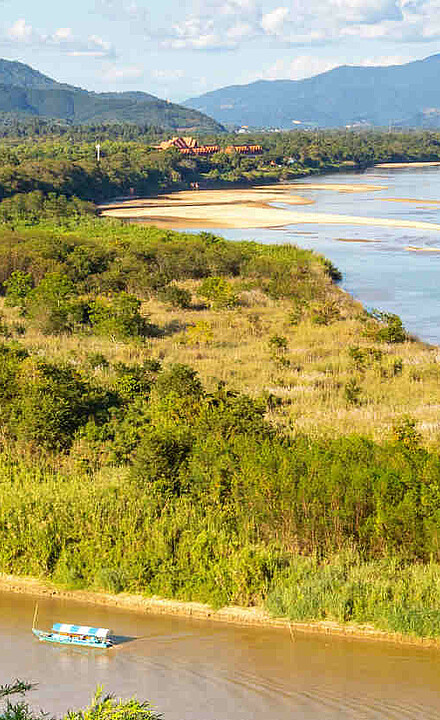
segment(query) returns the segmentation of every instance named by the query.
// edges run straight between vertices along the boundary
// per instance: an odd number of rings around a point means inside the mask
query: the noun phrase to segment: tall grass
[[[440,633],[440,567],[439,563],[418,564],[406,563],[396,558],[385,558],[378,560],[363,561],[356,550],[351,549],[328,558],[325,562],[318,562],[315,558],[297,557],[274,582],[269,592],[266,603],[267,609],[276,616],[286,617],[293,621],[315,621],[330,620],[342,623],[349,622],[369,625],[382,630],[421,637],[438,637]]]

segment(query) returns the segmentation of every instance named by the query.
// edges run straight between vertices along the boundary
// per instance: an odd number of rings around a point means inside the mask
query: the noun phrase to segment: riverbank
[[[415,161],[413,162],[391,162],[377,163],[374,167],[382,169],[407,168],[420,168],[433,167],[440,166],[440,161]]]
[[[119,608],[138,613],[157,615],[178,616],[237,625],[274,627],[284,629],[290,633],[294,642],[296,633],[317,633],[331,636],[380,641],[408,645],[440,648],[440,638],[427,638],[386,632],[367,624],[348,623],[344,624],[332,621],[292,622],[287,619],[273,617],[261,607],[250,607],[228,606],[216,609],[204,603],[180,601],[153,596],[149,597],[124,593],[114,594],[84,590],[73,590],[62,588],[52,583],[29,577],[20,577],[0,573],[0,592],[10,592],[29,595],[36,597],[52,597],[94,605]]]
[[[440,231],[440,224],[401,218],[384,218],[293,210],[275,207],[273,203],[296,206],[313,204],[312,200],[291,193],[295,190],[316,189],[336,190],[344,193],[371,192],[385,189],[385,186],[362,184],[300,184],[298,185],[282,185],[275,190],[271,187],[263,187],[246,190],[183,191],[154,198],[113,203],[100,206],[101,215],[114,218],[134,220],[170,228],[188,229],[199,227],[244,229],[280,227],[297,224],[320,224],[373,226],[389,228],[407,228],[431,231]]]

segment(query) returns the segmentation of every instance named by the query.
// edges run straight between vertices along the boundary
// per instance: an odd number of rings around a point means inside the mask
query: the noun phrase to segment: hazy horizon
[[[49,3],[45,0],[38,4],[23,0],[18,5],[10,0],[3,0],[0,28],[0,57],[28,64],[60,82],[76,85],[96,92],[136,90],[147,92],[176,102],[228,85],[244,84],[261,79],[303,79],[341,65],[378,65],[401,64],[426,57],[440,51],[440,24],[437,19],[436,0],[327,0],[320,2],[313,0],[306,6],[297,0],[196,0],[180,3],[175,0],[165,3],[142,0],[80,0],[71,5]]]

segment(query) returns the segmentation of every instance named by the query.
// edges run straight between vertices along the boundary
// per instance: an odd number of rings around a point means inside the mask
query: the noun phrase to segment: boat
[[[58,622],[53,624],[51,631],[45,631],[35,628],[35,624],[37,612],[37,607],[36,606],[32,630],[33,634],[41,641],[73,646],[77,646],[106,649],[112,647],[111,630],[106,628],[93,627],[89,626],[63,623]]]
[[[32,628],[32,632],[41,641],[74,646],[80,646],[105,649],[112,647],[113,643],[110,637],[111,631],[106,628],[101,628],[61,623],[55,623],[50,632]]]

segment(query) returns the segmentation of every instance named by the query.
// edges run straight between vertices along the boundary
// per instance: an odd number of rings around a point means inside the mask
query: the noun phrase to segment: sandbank
[[[206,604],[195,602],[189,602],[122,593],[115,595],[109,593],[80,590],[68,590],[60,588],[49,582],[30,577],[20,577],[0,573],[0,591],[19,593],[39,597],[53,597],[71,601],[124,609],[130,611],[156,615],[171,615],[239,625],[274,627],[281,628],[290,632],[293,642],[297,633],[317,633],[349,638],[374,640],[429,647],[440,647],[440,638],[425,638],[382,631],[371,625],[350,623],[344,624],[332,621],[298,622],[270,616],[263,608],[257,607],[250,608],[235,606],[228,606],[216,610]]]
[[[381,198],[382,201],[387,202],[396,202],[409,203],[423,205],[440,205],[440,200],[425,199],[403,198]]]
[[[239,189],[204,190],[187,190],[151,197],[105,203],[99,206],[101,212],[110,209],[178,207],[182,206],[229,205],[253,203],[260,203],[265,204],[273,202],[281,202],[293,205],[305,205],[312,204],[313,200],[291,193],[297,187],[288,183],[274,186],[260,186],[255,188]],[[300,189],[304,189],[301,185]]]
[[[268,228],[299,224],[356,225],[386,227],[411,228],[429,231],[440,231],[440,225],[421,221],[403,219],[377,218],[329,213],[322,213],[287,209],[270,206],[260,199],[256,202],[252,200],[230,200],[209,202],[207,196],[203,197],[205,191],[191,194],[192,200],[190,204],[186,198],[182,203],[178,197],[170,202],[168,195],[164,200],[158,199],[141,201],[136,201],[136,205],[122,203],[116,206],[106,206],[101,208],[101,214],[110,217],[128,219],[154,224],[159,221],[164,228],[188,227],[243,228]],[[275,201],[286,203],[284,197],[278,195]],[[236,191],[219,191],[223,194],[233,193]]]
[[[378,168],[390,169],[397,168],[426,167],[430,167],[440,166],[440,161],[432,161],[420,162],[388,162],[376,164],[375,167]]]
[[[306,211],[299,210],[297,206],[312,205],[314,200],[294,194],[297,190],[316,189],[337,190],[341,192],[360,192],[386,189],[386,186],[362,184],[344,185],[340,184],[298,183],[273,186],[261,186],[256,188],[216,190],[182,191],[149,198],[128,200],[100,205],[100,213],[105,216],[158,225],[165,228],[184,229],[199,228],[236,229],[281,227],[290,225],[303,224],[359,225],[368,226],[410,228],[432,231],[440,231],[440,225],[423,221],[395,218],[377,218]],[[278,207],[273,204],[289,205],[293,208]]]
[[[438,253],[440,252],[440,248],[436,247],[427,247],[407,246],[406,245],[405,250],[415,252],[425,252]]]

